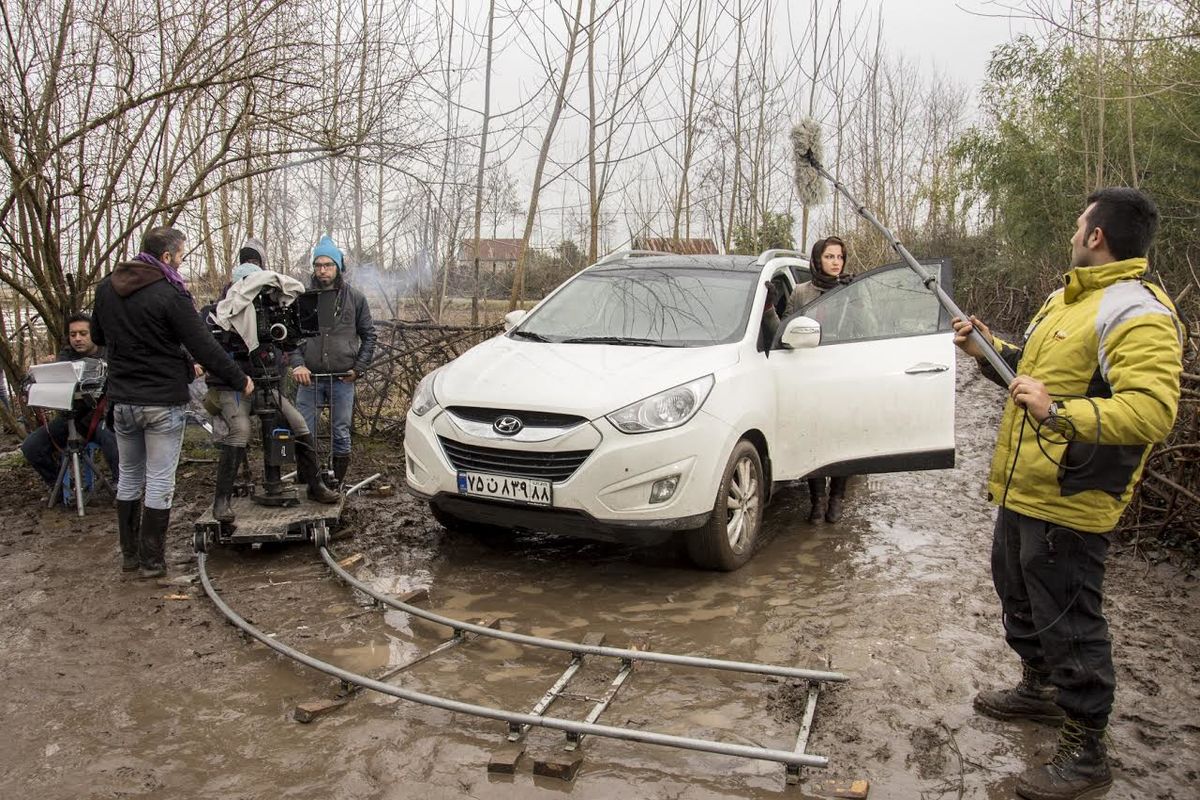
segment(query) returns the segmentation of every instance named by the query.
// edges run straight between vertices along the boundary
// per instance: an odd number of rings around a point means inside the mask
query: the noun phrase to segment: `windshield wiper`
[[[580,337],[563,339],[560,343],[584,343],[607,344],[635,346],[676,347],[680,345],[650,339],[614,336],[596,336],[594,337]]]
[[[540,342],[550,342],[551,340],[535,332],[523,330],[516,330],[511,333],[511,336],[518,337]]]

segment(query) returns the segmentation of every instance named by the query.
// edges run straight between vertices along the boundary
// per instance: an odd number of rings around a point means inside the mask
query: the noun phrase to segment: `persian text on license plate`
[[[471,472],[459,472],[457,476],[459,494],[508,500],[523,503],[548,506],[552,504],[552,483],[545,480]]]

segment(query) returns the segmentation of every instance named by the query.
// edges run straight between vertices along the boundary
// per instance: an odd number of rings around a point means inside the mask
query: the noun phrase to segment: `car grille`
[[[587,450],[545,452],[491,448],[465,444],[440,436],[439,440],[445,453],[453,466],[458,470],[516,475],[559,482],[568,480],[593,451]]]
[[[557,427],[566,428],[588,421],[584,417],[573,415],[523,410],[460,406],[450,406],[446,409],[459,418],[471,421],[492,424],[499,416],[510,415],[520,418],[525,427]]]

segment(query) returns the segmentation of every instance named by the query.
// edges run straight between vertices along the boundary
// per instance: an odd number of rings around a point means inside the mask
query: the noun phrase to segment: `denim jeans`
[[[1058,689],[1057,703],[1073,718],[1085,720],[1090,727],[1105,727],[1110,714],[1115,692],[1115,678],[1107,620],[1102,611],[1105,558],[1109,545],[1109,534],[1081,532],[1000,508],[995,525],[992,554],[992,578],[1002,604],[1006,639],[1010,647],[1034,669],[1050,673],[1050,680]]]
[[[228,390],[209,390],[209,397],[214,399],[221,412],[220,416],[224,419],[227,429],[223,436],[214,431],[214,440],[217,444],[242,448],[246,447],[252,435],[257,435],[257,426],[252,425],[252,417],[255,410],[253,401],[238,391]],[[274,391],[274,400],[287,425],[295,436],[303,436],[309,432],[305,420],[293,404],[278,391]]]
[[[27,460],[47,485],[52,484],[57,477],[63,455],[62,450],[66,448],[68,439],[68,431],[67,420],[59,416],[49,421],[47,425],[35,429],[22,443],[20,448]],[[114,432],[101,425],[96,428],[91,441],[98,443],[114,477],[119,475],[119,457],[117,444]],[[77,429],[81,436],[86,434],[86,427],[81,423],[77,423]]]
[[[353,382],[347,382],[334,378],[314,378],[310,385],[298,387],[296,405],[304,419],[309,431],[317,438],[317,414],[320,406],[330,405],[332,432],[332,454],[338,456],[350,455],[351,449],[351,429],[354,401],[355,387]]]
[[[113,410],[120,460],[120,472],[117,491],[117,500],[139,500],[145,492],[144,506],[148,508],[163,510],[171,508],[176,472],[186,424],[185,406],[146,406],[117,403]]]

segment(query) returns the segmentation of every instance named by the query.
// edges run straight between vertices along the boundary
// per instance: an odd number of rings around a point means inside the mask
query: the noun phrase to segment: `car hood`
[[[479,344],[441,369],[435,385],[436,398],[442,407],[458,405],[568,413],[594,419],[643,398],[737,363],[738,351],[736,343],[692,348],[675,348],[588,344],[564,344],[514,340],[503,335]]]

